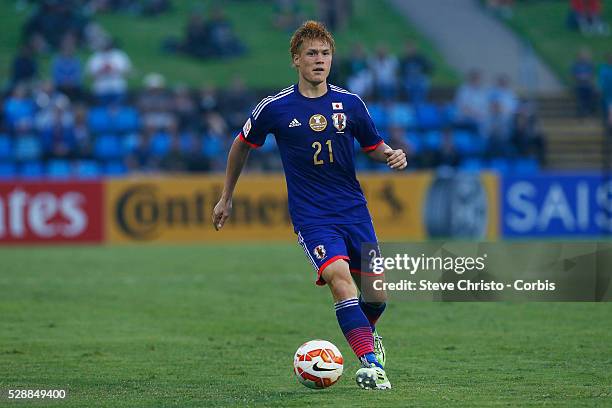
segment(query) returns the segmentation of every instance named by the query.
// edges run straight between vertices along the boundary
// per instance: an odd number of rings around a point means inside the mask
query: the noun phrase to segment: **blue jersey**
[[[308,98],[299,93],[298,86],[294,85],[264,99],[254,108],[239,137],[254,148],[263,145],[268,134],[274,134],[280,153],[287,183],[289,211],[296,231],[308,226],[331,224],[349,224],[371,221],[366,201],[355,173],[354,154],[354,137],[364,151],[372,151],[383,142],[362,100],[356,95],[333,85],[328,85],[328,91],[320,97]]]

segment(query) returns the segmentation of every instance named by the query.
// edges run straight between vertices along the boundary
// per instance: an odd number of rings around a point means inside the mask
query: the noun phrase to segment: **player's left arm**
[[[353,132],[363,151],[367,154],[374,160],[385,163],[392,169],[397,170],[404,170],[407,166],[407,157],[405,152],[401,149],[393,149],[383,141],[363,101],[357,97],[356,106],[353,111],[354,115],[354,125]]]
[[[367,153],[371,159],[381,162],[385,162],[390,168],[398,171],[407,168],[407,156],[405,152],[401,149],[393,149],[384,142],[379,144],[376,148],[368,152]]]

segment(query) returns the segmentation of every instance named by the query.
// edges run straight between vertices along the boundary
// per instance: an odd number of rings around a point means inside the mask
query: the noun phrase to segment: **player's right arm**
[[[234,141],[229,151],[225,178],[224,187],[220,198],[213,211],[213,224],[216,230],[221,229],[231,213],[232,207],[232,199],[234,190],[239,177],[246,162],[251,148],[249,145],[240,139],[240,134]]]
[[[272,128],[273,124],[273,116],[266,107],[271,102],[269,97],[258,104],[243,126],[242,131],[235,139],[230,149],[228,157],[224,186],[222,194],[219,201],[214,208],[212,218],[213,224],[216,230],[220,230],[223,226],[231,214],[233,193],[238,179],[247,160],[249,153],[252,148],[257,148],[263,145],[267,135]]]

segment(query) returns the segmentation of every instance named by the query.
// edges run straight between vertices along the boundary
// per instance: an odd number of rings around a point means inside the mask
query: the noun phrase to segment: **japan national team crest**
[[[326,117],[320,114],[315,114],[310,117],[309,122],[310,127],[315,131],[318,132],[325,130],[327,123]]]
[[[318,245],[313,251],[314,255],[320,260],[324,259],[326,256],[326,251],[324,245]]]
[[[342,132],[346,127],[346,115],[343,113],[335,113],[332,115],[332,119],[334,127],[340,132]]]

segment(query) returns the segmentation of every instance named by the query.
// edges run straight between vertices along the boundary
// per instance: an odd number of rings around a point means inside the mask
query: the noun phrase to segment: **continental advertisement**
[[[211,223],[211,212],[221,192],[223,181],[222,176],[195,177],[147,178],[110,180],[105,183],[105,195],[106,241],[113,243],[142,242],[161,242],[170,243],[204,241],[212,242],[237,241],[294,240],[287,204],[286,184],[283,175],[246,175],[240,179],[234,195],[232,216],[221,232],[215,231]],[[363,175],[359,178],[367,199],[379,240],[421,240],[429,238],[454,237],[472,239],[496,239],[498,232],[497,178],[493,175],[461,176],[437,176],[431,173]]]

